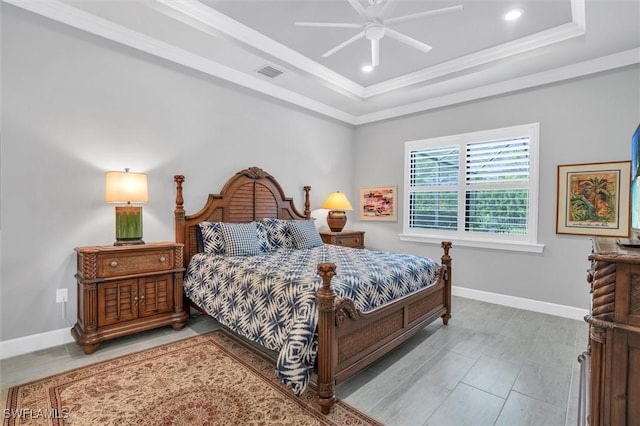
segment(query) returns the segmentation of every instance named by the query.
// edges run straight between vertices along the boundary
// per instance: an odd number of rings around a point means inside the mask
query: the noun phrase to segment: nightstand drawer
[[[358,247],[363,245],[362,239],[362,235],[344,235],[346,236],[341,236],[337,238],[335,244],[338,245],[350,247]]]
[[[348,230],[339,232],[326,231],[320,232],[320,236],[325,244],[330,244],[347,247],[356,248],[364,248],[364,233],[365,232],[361,231]]]
[[[97,255],[98,277],[106,278],[125,275],[160,271],[173,269],[173,251],[168,249],[137,254],[127,253],[118,254],[114,253],[101,253]]]

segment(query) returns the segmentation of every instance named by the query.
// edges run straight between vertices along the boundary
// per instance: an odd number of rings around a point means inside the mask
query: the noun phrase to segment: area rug
[[[7,394],[4,424],[9,425],[231,425],[239,424],[320,425],[380,425],[376,421],[340,400],[329,415],[322,415],[316,402],[315,389],[309,388],[301,397],[297,397],[274,377],[274,363],[253,349],[222,331],[209,333],[101,362],[10,388]]]

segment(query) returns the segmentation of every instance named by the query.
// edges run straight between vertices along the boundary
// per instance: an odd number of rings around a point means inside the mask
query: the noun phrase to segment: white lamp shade
[[[139,173],[115,171],[110,171],[106,173],[105,202],[112,203],[146,203],[148,199],[147,175],[143,173]]]
[[[323,209],[338,210],[349,210],[349,211],[353,210],[352,206],[344,193],[337,191],[330,194],[328,198],[325,201],[322,206]]]

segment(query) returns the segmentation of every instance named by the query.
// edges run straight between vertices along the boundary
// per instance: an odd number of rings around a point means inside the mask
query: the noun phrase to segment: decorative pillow
[[[257,228],[255,221],[250,223],[222,223],[222,233],[224,240],[226,256],[249,256],[261,254],[262,251],[258,243]]]
[[[197,238],[201,237],[202,241],[198,241],[198,250],[205,253],[218,255],[225,254],[225,244],[222,232],[222,222],[200,222],[198,226],[196,234]]]
[[[270,252],[272,249],[271,245],[269,241],[266,227],[263,223],[259,222],[252,222],[256,224],[257,232],[257,237],[258,245],[262,252]]]
[[[289,248],[294,248],[293,238],[289,226],[290,221],[273,218],[266,218],[261,221],[265,225],[268,235],[268,239],[272,249]]]
[[[301,249],[305,249],[322,246],[323,242],[317,230],[313,220],[292,220],[289,224],[294,243],[295,248]]]

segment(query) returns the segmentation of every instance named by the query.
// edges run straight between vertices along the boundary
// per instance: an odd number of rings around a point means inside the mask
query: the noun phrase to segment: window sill
[[[491,240],[469,239],[461,239],[443,235],[439,236],[435,235],[405,234],[399,234],[399,240],[432,244],[439,244],[443,241],[451,241],[454,246],[473,247],[489,249],[521,252],[542,253],[544,248],[544,244],[539,244],[520,241],[499,241]]]

